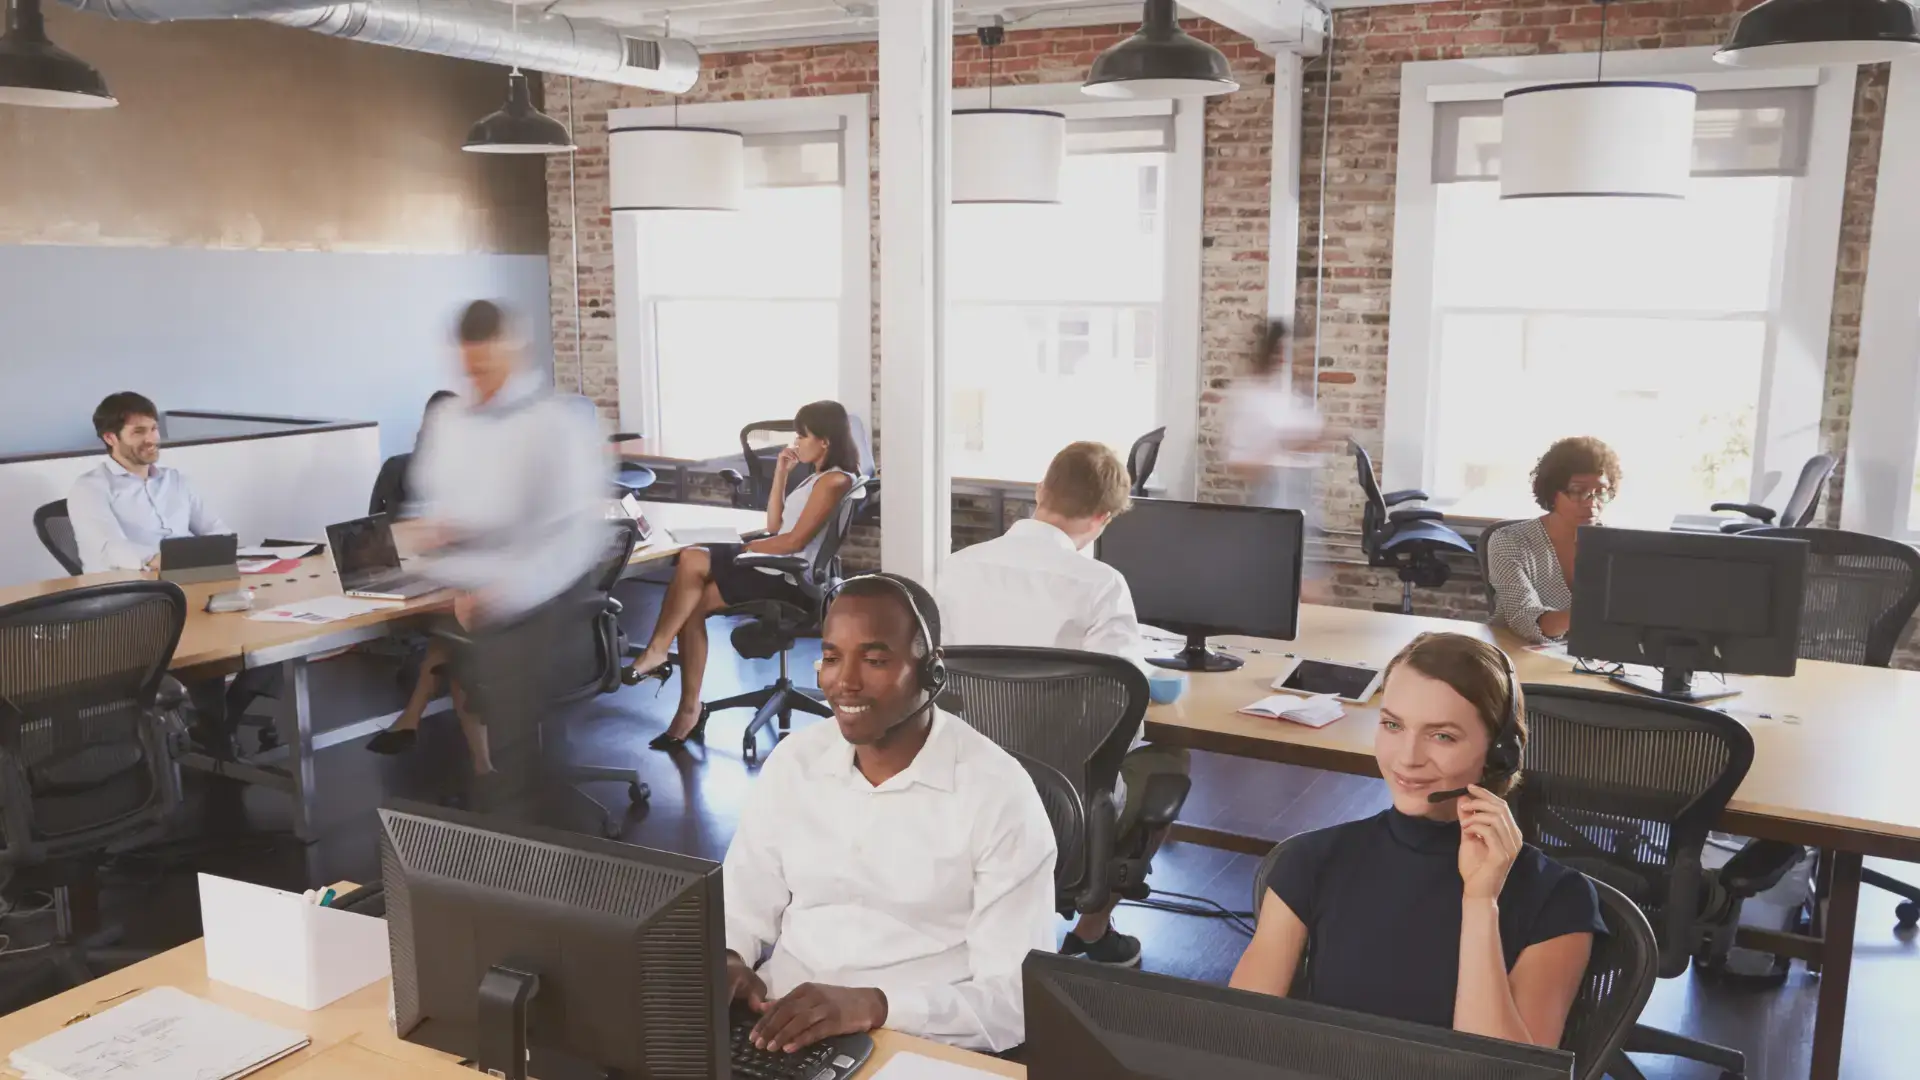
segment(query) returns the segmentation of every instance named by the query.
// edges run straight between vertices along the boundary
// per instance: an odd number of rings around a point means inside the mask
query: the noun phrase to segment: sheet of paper
[[[907,1052],[895,1054],[880,1071],[874,1074],[873,1080],[982,1080],[998,1075],[985,1071]]]
[[[286,604],[252,613],[247,618],[265,622],[286,622],[312,624],[322,624],[351,618],[398,605],[393,602],[352,598],[341,596],[327,596]]]
[[[275,574],[290,573],[299,567],[299,560],[268,557],[260,558],[242,558],[237,561],[237,568],[241,574]]]
[[[674,542],[683,545],[726,544],[737,544],[741,542],[740,534],[736,529],[725,527],[682,527],[669,530]]]
[[[222,1080],[244,1074],[308,1044],[306,1034],[270,1025],[164,985],[150,990],[90,1018],[13,1052],[9,1063],[30,1080]]]

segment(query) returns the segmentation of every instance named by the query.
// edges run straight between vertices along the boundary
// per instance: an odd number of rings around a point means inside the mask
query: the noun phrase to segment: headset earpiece
[[[1516,674],[1510,657],[1500,651],[1506,673],[1506,689],[1505,710],[1500,727],[1489,746],[1481,786],[1488,786],[1510,777],[1520,770],[1522,751],[1516,689]]]

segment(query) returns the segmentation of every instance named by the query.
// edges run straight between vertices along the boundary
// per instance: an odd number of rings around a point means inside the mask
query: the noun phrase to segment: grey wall
[[[551,367],[546,255],[356,253],[36,245],[0,245],[0,454],[88,445],[93,440],[90,413],[104,394],[130,388],[152,397],[162,409],[204,409],[379,421],[384,455],[409,449],[425,399],[434,390],[462,385],[452,333],[460,308],[475,297],[505,301],[520,317],[518,323],[543,367]]]

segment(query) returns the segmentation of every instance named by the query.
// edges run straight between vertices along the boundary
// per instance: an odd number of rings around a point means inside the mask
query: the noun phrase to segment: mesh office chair
[[[653,469],[640,463],[626,460],[617,449],[622,443],[643,438],[640,434],[632,432],[617,432],[608,436],[607,442],[613,447],[615,470],[613,485],[615,498],[627,495],[639,496],[657,482],[657,475]]]
[[[1523,781],[1510,802],[1526,839],[1551,857],[1619,890],[1643,910],[1659,941],[1659,977],[1684,974],[1703,936],[1699,916],[1723,888],[1718,873],[1702,869],[1702,855],[1708,833],[1750,768],[1754,751],[1752,736],[1740,722],[1724,714],[1686,704],[1584,688],[1528,685],[1524,689],[1529,734],[1523,757]],[[1746,1073],[1741,1052],[1637,1024],[1624,1042],[1626,1051],[1673,1055],[1721,1068],[1723,1080],[1740,1080]],[[1638,1069],[1622,1052],[1607,1066],[1615,1080],[1644,1080]]]
[[[832,710],[799,688],[790,680],[789,653],[798,637],[818,635],[824,596],[840,579],[839,552],[864,497],[865,481],[855,480],[824,527],[820,545],[811,563],[801,554],[785,555],[743,552],[735,557],[736,567],[774,569],[791,576],[808,598],[805,607],[780,600],[753,600],[720,608],[713,616],[745,616],[749,620],[733,629],[730,640],[738,655],[759,660],[778,656],[779,672],[776,681],[765,688],[702,704],[700,724],[713,712],[735,708],[752,708],[756,711],[743,736],[743,755],[748,762],[758,762],[757,734],[777,721],[779,734],[789,731],[794,710],[824,718],[832,716]]]
[[[399,518],[408,499],[408,474],[413,456],[412,451],[387,457],[377,474],[370,494],[368,508],[368,515],[386,515]]]
[[[1741,513],[1749,519],[1725,522],[1719,527],[1722,533],[1742,533],[1765,527],[1799,528],[1810,524],[1826,482],[1836,466],[1836,457],[1820,453],[1806,461],[1796,484],[1776,518],[1775,511],[1760,504],[1725,502],[1714,503],[1710,508],[1713,512],[1729,511]]]
[[[1446,553],[1473,554],[1474,550],[1457,532],[1443,524],[1445,516],[1439,511],[1426,508],[1393,509],[1403,503],[1427,500],[1427,493],[1413,489],[1381,493],[1369,453],[1356,441],[1348,439],[1364,498],[1362,547],[1370,566],[1394,568],[1403,586],[1400,612],[1412,614],[1412,588],[1443,586],[1450,576],[1450,568],[1442,557]]]
[[[106,948],[117,936],[111,929],[80,940],[73,918],[73,892],[91,898],[97,863],[111,850],[128,847],[162,832],[182,802],[175,757],[186,746],[179,719],[161,708],[159,691],[186,618],[185,594],[173,583],[138,581],[92,585],[0,606],[0,879],[13,873],[15,887],[52,893],[56,923],[55,942],[45,952],[57,975],[73,986],[144,955]]]
[[[552,703],[557,706],[584,701],[619,688],[628,646],[617,621],[623,606],[610,594],[626,569],[639,533],[636,522],[622,518],[609,522],[608,548],[578,588],[554,602],[574,605],[578,615],[565,620],[564,627],[546,655],[555,692]],[[577,765],[547,761],[543,776],[567,786],[565,791],[594,807],[603,833],[612,839],[621,835],[621,821],[613,809],[573,785],[595,782],[626,783],[629,800],[636,806],[649,801],[650,789],[634,769],[592,765]],[[441,627],[434,632],[458,651],[472,640],[458,627]],[[542,755],[549,756],[544,727],[540,733]],[[466,676],[479,680],[485,675],[468,672]]]
[[[1569,1010],[1559,1047],[1576,1055],[1575,1080],[1602,1080],[1628,1037],[1650,997],[1658,976],[1658,946],[1644,912],[1622,893],[1601,881],[1593,881],[1608,936],[1596,937],[1581,987]],[[1267,878],[1292,838],[1275,845],[1263,860],[1253,878],[1252,910],[1258,914],[1265,902]],[[1294,979],[1292,995],[1306,992],[1311,957],[1303,955]]]
[[[948,680],[944,698],[973,728],[1016,756],[1033,776],[1055,828],[1059,854],[1056,868],[1057,906],[1062,915],[1102,909],[1114,894],[1144,899],[1150,864],[1144,853],[1147,835],[1174,822],[1191,785],[1186,777],[1155,775],[1144,792],[1140,822],[1130,835],[1118,836],[1119,801],[1115,794],[1121,762],[1139,730],[1149,699],[1146,678],[1132,662],[1115,656],[1067,650],[995,646],[965,646],[944,649]]]
[[[1489,552],[1493,538],[1500,531],[1512,526],[1521,524],[1530,519],[1506,519],[1492,523],[1484,528],[1474,542],[1475,552],[1489,613],[1493,613],[1497,600],[1495,591],[1491,583],[1489,565]]]
[[[742,428],[739,436],[746,469],[746,475],[732,469],[722,469],[719,474],[733,487],[732,505],[742,508],[765,510],[770,499],[774,466],[780,450],[791,443],[796,430],[792,420],[768,420],[751,423]],[[788,492],[812,473],[811,466],[802,463],[791,470],[788,477]]]
[[[1128,452],[1127,465],[1131,496],[1147,496],[1147,484],[1154,471],[1166,430],[1164,425],[1137,438]]]
[[[1907,544],[1868,534],[1816,528],[1757,528],[1742,535],[1802,540],[1810,545],[1798,653],[1803,658],[1890,668],[1895,648],[1920,603],[1920,553]],[[1899,926],[1910,928],[1920,922],[1920,889],[1869,868],[1862,871],[1862,882],[1902,896],[1895,910]],[[1780,863],[1783,874],[1799,856],[1800,848],[1775,841],[1752,841],[1741,854],[1752,859],[1759,874]]]
[[[79,575],[84,572],[70,519],[66,499],[51,501],[35,510],[33,520],[36,534],[47,551],[69,575]]]

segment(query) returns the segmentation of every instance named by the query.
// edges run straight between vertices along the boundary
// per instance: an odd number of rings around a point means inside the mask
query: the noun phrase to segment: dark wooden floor
[[[579,761],[636,766],[653,788],[651,804],[628,815],[624,837],[631,842],[717,859],[723,855],[753,773],[741,760],[740,737],[747,713],[721,714],[710,724],[708,746],[669,757],[644,745],[664,727],[678,689],[676,681],[657,694],[653,683],[576,706],[566,722],[567,755]],[[351,742],[322,753],[318,765],[325,836],[313,846],[243,844],[199,858],[199,867],[291,889],[378,876],[372,807],[388,796],[431,799],[460,785],[466,760],[452,715],[431,717],[414,754],[384,759]],[[1387,804],[1379,781],[1199,753],[1185,821],[1277,838],[1375,812]],[[1806,1075],[1818,979],[1797,967],[1785,988],[1757,992],[1734,990],[1691,974],[1660,983],[1644,1021],[1745,1050],[1752,1080],[1795,1080]],[[1843,1074],[1849,1080],[1920,1077],[1920,945],[1895,937],[1891,897],[1867,889],[1859,923]],[[102,897],[109,914],[127,923],[129,942],[160,949],[199,935],[198,911],[192,875],[137,860],[114,867]],[[1147,968],[1203,981],[1225,982],[1246,940],[1227,920],[1124,908],[1115,922],[1143,940]],[[1178,843],[1160,853],[1152,881],[1157,888],[1208,897],[1234,910],[1248,909],[1254,858]],[[315,697],[322,727],[398,707],[390,664],[360,656],[316,666]],[[198,832],[213,834],[286,824],[283,798],[218,782],[194,782],[189,809]],[[727,650],[718,624],[708,698],[771,682],[774,662],[742,662]],[[1715,1071],[1656,1057],[1640,1060],[1651,1080],[1716,1080]],[[31,956],[0,959],[0,998],[26,984]],[[16,947],[44,937],[46,920],[15,917],[4,924]],[[629,617],[640,630],[651,624],[651,596],[642,590],[630,598]],[[817,643],[802,643],[792,671],[810,674]],[[623,805],[624,791],[608,784],[596,796]],[[1895,874],[1920,878],[1920,866],[1886,865]]]

